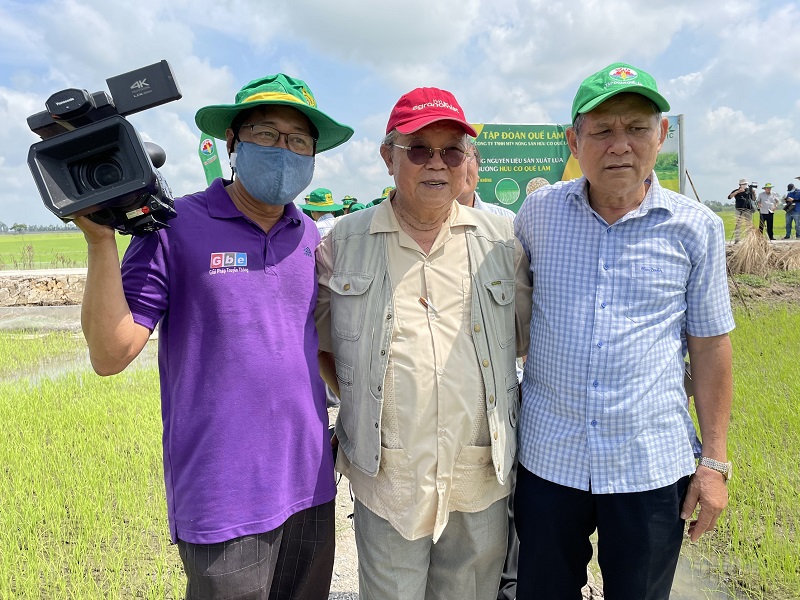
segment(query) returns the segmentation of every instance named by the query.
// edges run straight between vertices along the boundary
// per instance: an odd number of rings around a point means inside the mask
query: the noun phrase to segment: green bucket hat
[[[572,107],[572,122],[574,123],[578,114],[589,112],[610,98],[620,93],[638,93],[652,100],[662,112],[668,111],[670,106],[666,99],[658,92],[656,81],[650,74],[625,63],[614,63],[583,80],[575,96]]]
[[[363,210],[367,207],[365,205],[357,202],[350,205],[350,213],[356,212],[362,210]]]
[[[352,206],[352,205],[357,203],[357,199],[349,195],[346,195],[343,199],[341,204],[345,207]]]
[[[327,212],[332,212],[340,210],[343,208],[341,204],[335,203],[331,191],[325,188],[317,188],[310,193],[308,197],[307,204],[300,205],[300,208],[308,211]]]
[[[280,105],[292,107],[306,115],[318,131],[317,152],[323,152],[346,142],[354,133],[353,129],[334,120],[318,109],[313,95],[304,81],[280,73],[254,80],[245,85],[236,95],[234,104],[211,105],[199,109],[195,116],[195,121],[200,130],[216,138],[224,140],[226,131],[238,113],[244,110],[263,105]]]
[[[387,199],[390,194],[390,192],[394,190],[396,186],[389,186],[385,188],[384,189],[381,196],[381,197],[385,199],[386,197]]]

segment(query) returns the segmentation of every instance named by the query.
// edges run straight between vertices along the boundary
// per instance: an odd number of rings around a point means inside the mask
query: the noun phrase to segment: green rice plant
[[[87,246],[83,234],[79,232],[61,232],[51,233],[0,234],[0,269],[29,270],[33,269],[78,268],[87,267]],[[124,254],[130,241],[130,236],[117,235],[116,239],[120,257]]]
[[[47,369],[53,370],[55,366],[66,361],[73,361],[86,355],[86,344],[82,336],[63,331],[57,331],[43,334],[23,332],[6,333],[0,336],[0,379],[7,378],[12,376],[16,378],[30,374],[38,370]]]
[[[798,598],[800,587],[800,471],[800,411],[796,408],[800,394],[800,379],[798,375],[796,330],[800,319],[800,307],[784,305],[773,306],[757,305],[748,319],[740,312],[736,314],[737,327],[731,334],[734,350],[734,397],[729,440],[729,455],[735,466],[734,477],[729,484],[730,504],[719,520],[716,532],[701,539],[701,549],[708,556],[717,556],[720,569],[724,576],[744,597],[762,600],[786,600]]]
[[[169,544],[161,460],[158,372],[154,366],[139,367],[110,378],[99,378],[85,366],[61,375],[0,381],[0,421],[4,423],[5,439],[0,448],[0,598],[181,598],[184,580],[176,547]],[[6,355],[0,355],[0,366],[7,369]]]

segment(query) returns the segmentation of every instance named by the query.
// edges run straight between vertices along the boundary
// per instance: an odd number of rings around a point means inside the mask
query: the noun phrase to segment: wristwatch
[[[732,462],[721,462],[704,456],[700,458],[699,464],[716,471],[722,474],[726,482],[732,478]]]

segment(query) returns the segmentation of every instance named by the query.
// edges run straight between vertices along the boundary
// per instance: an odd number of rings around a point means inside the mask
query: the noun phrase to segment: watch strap
[[[700,458],[699,464],[723,474],[726,481],[732,476],[732,462],[721,462],[705,456]]]

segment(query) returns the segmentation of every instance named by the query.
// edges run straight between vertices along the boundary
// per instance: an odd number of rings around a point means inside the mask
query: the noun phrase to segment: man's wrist
[[[698,465],[708,468],[722,474],[726,482],[732,478],[732,464],[730,461],[726,462],[716,460],[706,456],[702,456],[699,461]]]

